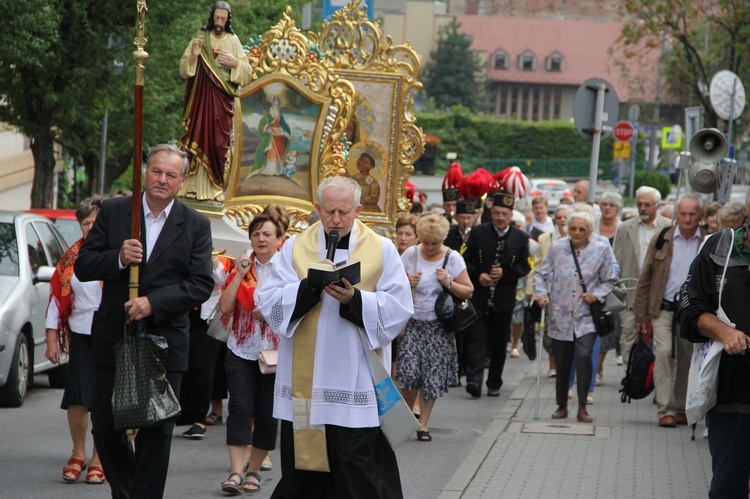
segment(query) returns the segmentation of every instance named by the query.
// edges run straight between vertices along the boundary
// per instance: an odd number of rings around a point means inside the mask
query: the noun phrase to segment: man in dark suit
[[[149,334],[163,336],[168,343],[167,378],[178,397],[182,374],[187,369],[189,341],[189,310],[205,301],[212,291],[211,232],[208,219],[174,199],[184,183],[188,168],[187,155],[172,145],[160,145],[150,149],[145,174],[145,191],[142,202],[141,241],[131,238],[132,197],[116,198],[106,201],[76,261],[75,272],[80,281],[102,280],[103,284],[102,300],[93,322],[93,354],[96,365],[95,401],[92,410],[92,433],[114,498],[140,498],[162,497],[167,474],[174,422],[142,429],[137,432],[134,453],[125,434],[114,430],[111,400],[115,375],[113,347],[122,339],[126,320],[142,321]],[[139,297],[128,300],[129,264],[140,265]]]
[[[511,224],[512,214],[515,198],[510,194],[499,192],[494,194],[490,222],[473,227],[464,255],[468,272],[475,289],[472,300],[480,318],[464,332],[465,337],[467,392],[474,397],[480,397],[485,359],[489,355],[490,363],[487,381],[487,396],[498,396],[502,383],[502,377],[506,356],[506,346],[509,340],[513,308],[515,304],[517,280],[529,273],[528,235]]]

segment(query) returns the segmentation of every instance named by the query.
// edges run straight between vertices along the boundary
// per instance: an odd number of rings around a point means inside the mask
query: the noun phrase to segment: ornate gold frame
[[[324,24],[317,40],[325,59],[334,74],[351,81],[359,95],[362,87],[392,86],[395,90],[392,102],[374,119],[389,123],[390,135],[381,145],[387,149],[389,157],[385,187],[386,193],[383,213],[378,213],[364,210],[359,218],[368,224],[378,226],[388,232],[392,230],[399,212],[407,212],[411,205],[405,194],[404,183],[413,169],[413,165],[424,151],[424,137],[421,129],[415,125],[416,119],[412,112],[415,93],[423,87],[419,80],[421,73],[421,58],[408,43],[394,46],[392,38],[381,31],[379,22],[372,22],[367,18],[366,6],[360,9],[358,0],[351,0],[346,6],[334,13],[332,21]]]

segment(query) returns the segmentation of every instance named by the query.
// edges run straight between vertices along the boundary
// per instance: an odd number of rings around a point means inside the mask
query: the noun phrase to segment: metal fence
[[[484,168],[493,174],[509,166],[518,166],[527,177],[532,178],[552,177],[567,180],[574,180],[589,177],[590,158],[483,158],[461,157],[459,161],[464,171],[468,174],[480,167]],[[610,162],[599,162],[598,180],[613,180],[617,172],[615,165],[619,168],[619,160],[614,164]],[[622,175],[630,171],[630,161],[625,161],[620,172]],[[636,165],[637,170],[646,169],[646,161],[639,161]]]

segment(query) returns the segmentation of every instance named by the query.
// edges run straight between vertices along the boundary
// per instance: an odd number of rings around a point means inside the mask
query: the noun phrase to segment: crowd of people
[[[437,399],[453,387],[463,386],[471,398],[499,396],[506,357],[517,358],[529,307],[545,310],[544,346],[549,358],[548,376],[555,379],[556,419],[567,419],[569,399],[577,398],[577,422],[592,423],[593,391],[607,375],[619,379],[624,373],[604,373],[604,358],[613,349],[623,365],[639,336],[654,346],[657,425],[667,428],[687,423],[685,401],[691,342],[713,337],[727,343],[727,354],[739,353],[750,341],[736,330],[715,323],[716,298],[704,290],[719,253],[736,252],[736,260],[750,259],[744,235],[731,247],[707,236],[716,231],[744,231],[745,206],[734,202],[716,210],[709,222],[701,198],[688,193],[677,201],[673,220],[659,215],[660,191],[642,186],[636,193],[637,216],[625,219],[621,194],[611,190],[600,195],[595,208],[586,203],[588,183],[577,183],[574,203],[562,202],[551,211],[546,197],[534,197],[526,213],[516,210],[516,196],[499,190],[487,193],[486,200],[456,199],[456,192],[445,192],[446,204],[399,217],[389,240],[359,222],[361,187],[351,179],[333,176],[319,184],[315,207],[320,219],[300,234],[287,238],[289,219],[282,207],[270,205],[248,224],[248,250],[234,258],[211,254],[210,230],[206,219],[175,199],[189,169],[184,151],[164,144],[150,151],[142,200],[146,234],[141,241],[129,238],[130,199],[85,199],[76,213],[84,236],[61,258],[52,281],[47,320],[47,358],[54,363],[69,356],[69,380],[61,406],[66,411],[74,451],[62,471],[65,482],[85,478],[91,485],[109,482],[114,497],[160,497],[163,493],[174,421],[139,430],[127,440],[112,424],[113,348],[126,321],[138,321],[170,342],[166,376],[183,410],[175,424],[190,426],[181,436],[199,441],[210,427],[225,423],[230,472],[219,488],[228,495],[260,491],[261,472],[273,468],[269,454],[280,440],[282,476],[273,497],[402,497],[396,455],[379,427],[379,414],[365,350],[376,350],[419,422],[416,440],[431,442],[429,423]],[[715,460],[713,491],[739,480],[728,478],[746,453],[731,442],[730,428],[746,428],[745,393],[728,386],[720,390],[719,409],[708,414]],[[614,332],[599,338],[589,305],[606,299],[620,279],[633,279]],[[361,282],[337,281],[318,288],[307,286],[308,264],[359,261]],[[477,319],[458,332],[439,319],[434,304],[446,290],[456,301],[471,300]],[[208,318],[215,307],[229,332],[225,343],[208,335]],[[131,264],[141,265],[141,285],[137,299],[127,299],[127,267]],[[85,444],[90,410],[95,447],[88,462]],[[687,279],[687,308],[679,314],[680,290]],[[264,355],[278,355],[278,371],[268,368]],[[744,373],[740,360],[726,363],[733,374]],[[690,271],[701,279],[690,283]],[[169,245],[182,251],[164,252]]]

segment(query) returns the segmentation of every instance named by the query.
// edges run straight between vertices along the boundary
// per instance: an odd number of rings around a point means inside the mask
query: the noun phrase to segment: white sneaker
[[[594,401],[592,393],[590,393],[587,395],[587,399],[586,401],[587,405],[593,405],[594,403]]]
[[[554,369],[549,369],[547,377],[550,378],[555,378],[556,376],[556,370]]]
[[[709,438],[708,429],[707,427],[704,431],[703,436],[704,439],[708,439]]]
[[[513,348],[510,353],[510,357],[513,358],[517,358],[521,355],[520,354],[518,350],[519,349]]]
[[[599,374],[596,375],[596,376],[594,385],[597,386],[601,386],[601,385],[603,381],[603,375]]]
[[[568,394],[568,399],[572,399],[573,398],[573,394],[572,389],[573,388],[569,389]]]
[[[622,355],[617,355],[616,358],[616,364],[619,365],[623,365],[623,359]]]

